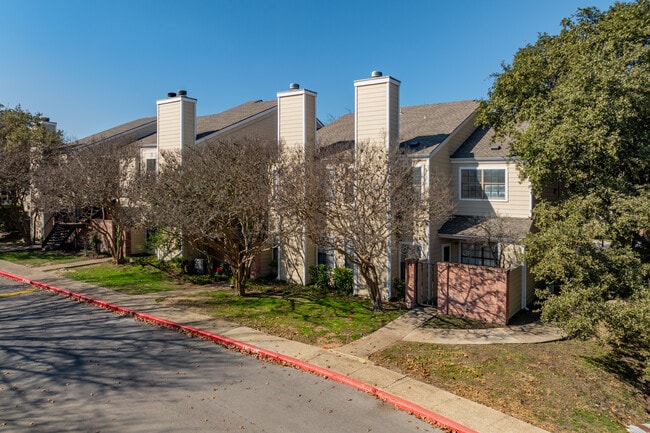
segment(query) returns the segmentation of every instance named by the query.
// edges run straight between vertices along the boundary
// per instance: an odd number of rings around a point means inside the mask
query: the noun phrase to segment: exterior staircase
[[[87,224],[75,222],[67,223],[69,222],[55,222],[52,229],[42,242],[41,247],[43,250],[48,249],[61,249],[67,241],[72,237],[76,235],[77,229],[86,227]]]

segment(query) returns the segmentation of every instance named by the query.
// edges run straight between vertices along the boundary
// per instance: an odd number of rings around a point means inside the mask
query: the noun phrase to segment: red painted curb
[[[92,298],[88,296],[5,272],[0,269],[0,276],[4,277],[75,299],[110,310],[119,314],[127,315],[138,319],[207,339],[224,346],[235,348],[243,352],[252,354],[283,363],[346,385],[367,393],[387,402],[398,408],[456,433],[479,433],[479,432],[404,399],[365,383],[325,368],[285,355],[255,346],[220,335],[138,311]]]

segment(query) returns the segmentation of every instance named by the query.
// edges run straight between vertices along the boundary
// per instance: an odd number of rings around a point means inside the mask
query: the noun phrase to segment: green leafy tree
[[[562,20],[562,31],[556,36],[541,34],[536,42],[518,50],[511,65],[503,66],[479,112],[479,120],[495,129],[498,137],[511,139],[511,150],[523,175],[530,180],[538,204],[533,213],[539,231],[527,238],[528,256],[538,279],[560,285],[559,295],[543,294],[542,317],[562,325],[569,335],[585,337],[599,336],[609,342],[633,367],[639,381],[647,387],[650,382],[648,362],[650,358],[650,151],[650,3],[645,0],[629,3],[617,3],[605,12],[592,8],[580,9],[572,18]]]
[[[48,127],[45,119],[39,114],[32,114],[18,106],[14,108],[7,108],[0,104],[0,194],[2,198],[3,217],[1,222],[7,231],[18,231],[26,241],[30,241],[30,230],[29,221],[33,218],[37,211],[29,200],[30,194],[34,193],[32,186],[33,176],[47,160],[53,156],[63,143],[63,137],[61,132]]]

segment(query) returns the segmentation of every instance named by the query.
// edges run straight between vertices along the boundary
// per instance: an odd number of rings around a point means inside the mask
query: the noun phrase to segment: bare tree
[[[33,114],[23,110],[19,106],[11,110],[0,105],[0,162],[0,192],[4,214],[4,222],[8,229],[19,231],[26,241],[30,241],[30,228],[28,222],[36,211],[29,201],[29,197],[33,190],[33,176],[48,159],[53,157],[63,142],[62,132],[48,128],[45,124],[47,120],[38,114]]]
[[[269,219],[273,176],[272,171],[276,161],[277,143],[251,137],[237,139],[217,140],[185,149],[182,154],[168,153],[164,155],[164,161],[147,197],[151,210],[150,220],[155,227],[177,229],[182,235],[183,241],[209,257],[216,254],[229,266],[234,277],[235,292],[240,296],[245,295],[245,286],[253,262],[260,253],[273,247],[274,236],[270,228]]]
[[[492,256],[498,266],[506,269],[519,265],[523,262],[523,239],[530,229],[531,221],[523,218],[511,218],[498,215],[483,217],[477,217],[478,222],[477,227],[478,234],[476,243],[490,249]]]
[[[133,144],[116,141],[109,141],[81,146],[70,146],[63,156],[44,168],[37,178],[37,187],[39,191],[39,204],[43,210],[61,215],[68,221],[86,225],[101,240],[117,264],[124,262],[124,246],[127,230],[136,227],[140,220],[139,204],[134,198],[132,181],[137,170],[137,150]]]
[[[320,156],[311,162],[304,163],[301,155],[285,156],[280,176],[281,205],[279,213],[290,221],[303,221],[308,237],[319,246],[334,250],[356,266],[365,284],[376,311],[382,310],[382,289],[387,278],[387,251],[395,251],[400,241],[411,240],[425,229],[426,225],[446,220],[450,215],[453,207],[448,180],[434,176],[435,191],[414,187],[413,169],[412,162],[407,156],[397,152],[389,153],[374,146],[359,146],[356,155],[350,150],[331,152],[321,151]]]

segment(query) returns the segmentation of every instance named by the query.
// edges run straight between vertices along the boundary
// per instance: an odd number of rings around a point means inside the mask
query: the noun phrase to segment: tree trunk
[[[233,273],[235,281],[234,284],[235,288],[235,292],[237,296],[245,296],[245,289],[247,273],[246,265],[242,262],[237,265],[238,266],[233,267]]]
[[[360,264],[359,269],[368,288],[370,297],[373,305],[373,311],[382,313],[383,309],[381,291],[379,286],[378,277],[376,270],[373,265],[364,265]]]

